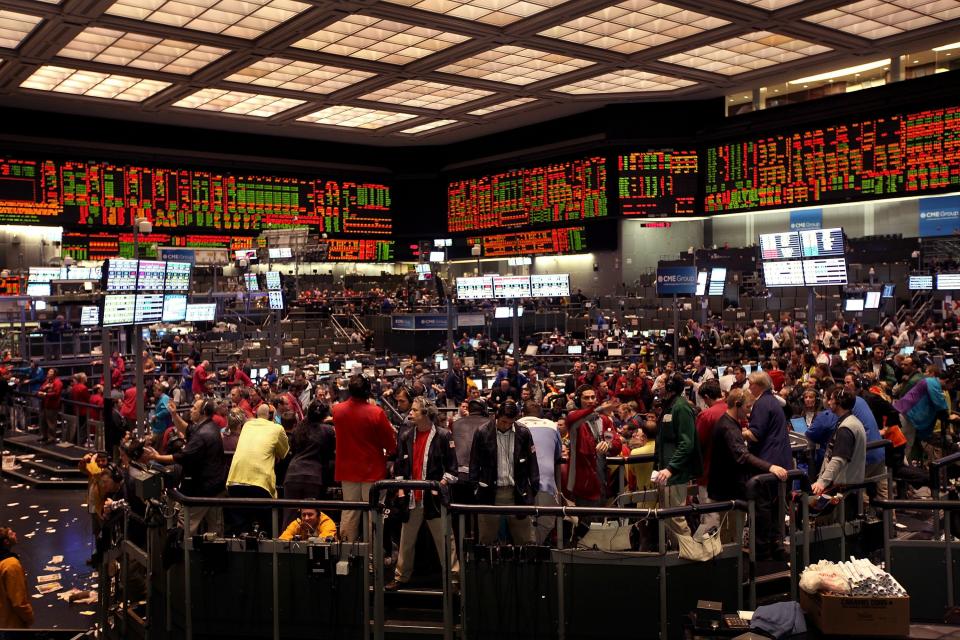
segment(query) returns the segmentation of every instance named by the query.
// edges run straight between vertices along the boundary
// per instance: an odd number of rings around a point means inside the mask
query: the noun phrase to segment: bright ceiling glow
[[[375,129],[418,117],[414,115],[343,105],[345,106],[332,106],[299,118],[298,121],[327,125],[365,129]]]
[[[201,90],[174,103],[174,107],[226,113],[251,116],[264,118],[272,116],[304,103],[305,101],[301,100],[233,91],[211,88]]]
[[[133,102],[140,102],[162,90],[170,86],[171,83],[132,77],[95,72],[55,66],[42,66],[20,85],[22,88]]]
[[[789,81],[788,84],[801,84],[833,79],[884,67],[890,64],[890,58],[883,60],[872,62],[806,77]]]

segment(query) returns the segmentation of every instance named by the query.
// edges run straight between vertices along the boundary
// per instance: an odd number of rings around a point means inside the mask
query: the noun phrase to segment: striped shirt
[[[504,431],[497,430],[498,469],[497,482],[497,487],[509,487],[514,486],[513,467],[513,463],[515,440],[515,429],[511,426],[510,430]]]

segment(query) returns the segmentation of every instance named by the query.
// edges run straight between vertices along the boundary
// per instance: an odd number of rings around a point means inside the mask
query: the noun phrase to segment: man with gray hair
[[[749,392],[756,398],[751,411],[748,427],[742,431],[748,443],[750,453],[769,463],[789,470],[793,468],[793,463],[784,411],[772,392],[773,382],[767,373],[758,370],[748,376]],[[779,491],[776,483],[768,482],[758,486],[756,496],[756,540],[759,559],[785,559],[786,555],[782,546],[781,526],[783,519],[780,515]]]

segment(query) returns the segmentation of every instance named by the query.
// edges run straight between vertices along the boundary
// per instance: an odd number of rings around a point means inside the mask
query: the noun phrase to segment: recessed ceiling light
[[[142,69],[187,75],[193,73],[230,52],[226,49],[141,34],[118,31],[97,27],[89,27],[79,34],[59,52],[58,56]]]
[[[304,100],[295,99],[210,88],[206,88],[196,92],[174,103],[174,107],[218,112],[258,117],[269,117],[305,103]]]
[[[956,42],[948,44],[933,48],[932,50],[936,52],[941,52],[950,50],[960,48],[960,42]]]
[[[140,102],[170,86],[170,83],[133,77],[45,65],[36,70],[31,76],[20,85],[22,88],[133,102]]]
[[[919,64],[919,60],[913,60],[912,64]]]
[[[535,98],[516,98],[518,99],[511,100],[485,107],[482,107],[468,112],[470,115],[483,116],[496,112],[508,109],[535,101]]]
[[[5,10],[0,10],[0,47],[11,49],[17,48],[22,42],[42,20],[41,17]]]
[[[674,77],[649,73],[637,70],[618,70],[582,80],[563,86],[552,89],[553,91],[575,95],[622,93],[662,91],[670,91],[695,84],[691,81]]]
[[[401,133],[408,134],[416,134],[446,126],[459,122],[456,120],[444,119],[446,120],[438,120],[419,125],[411,128],[402,130]]]
[[[872,70],[890,64],[890,59],[886,59],[849,67],[848,67],[789,81],[788,84],[799,84],[839,78],[860,72]]]
[[[189,29],[249,39],[257,37],[308,9],[311,5],[293,0],[119,0],[107,9],[107,14]]]

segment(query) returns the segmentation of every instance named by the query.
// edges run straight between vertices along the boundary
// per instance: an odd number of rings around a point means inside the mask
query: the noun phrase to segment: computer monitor
[[[583,349],[582,345],[567,345],[567,353],[570,355],[583,355]]]
[[[281,365],[280,371],[281,375],[289,374],[290,370],[290,365],[283,364],[285,365]]]
[[[331,370],[329,362],[321,362],[319,363],[318,364],[318,371],[323,373],[327,373]]]

